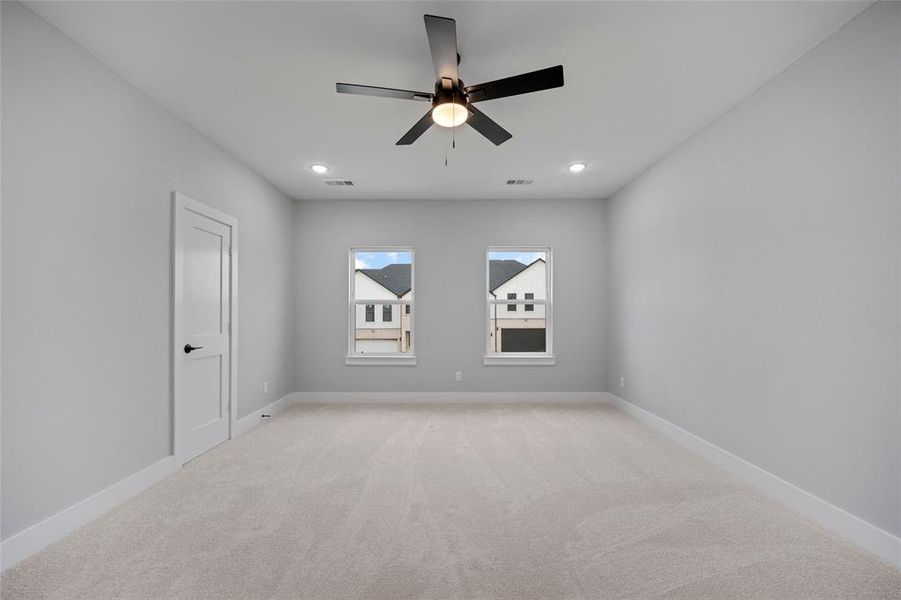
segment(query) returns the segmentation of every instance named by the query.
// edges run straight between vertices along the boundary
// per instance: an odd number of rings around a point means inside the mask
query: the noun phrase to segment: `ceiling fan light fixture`
[[[436,105],[433,109],[431,115],[435,124],[444,127],[456,127],[465,123],[468,117],[468,111],[464,105],[453,102],[446,102]]]
[[[578,173],[582,171],[587,167],[586,163],[580,162],[572,164],[567,168],[574,173]]]
[[[429,102],[430,107],[394,145],[401,146],[410,146],[435,124],[450,129],[466,123],[497,147],[512,138],[512,134],[475,107],[475,103],[562,87],[564,83],[563,66],[559,65],[474,85],[466,86],[459,77],[460,56],[457,41],[456,20],[449,18],[426,14],[423,18],[436,77],[434,93],[340,82],[336,83],[336,92],[340,94],[350,94]]]
[[[310,167],[313,172],[318,174],[322,174],[326,173],[329,170],[327,166],[323,164],[315,164]]]

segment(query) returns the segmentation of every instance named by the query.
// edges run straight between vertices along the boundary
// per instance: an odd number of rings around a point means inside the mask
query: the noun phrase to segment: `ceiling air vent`
[[[530,179],[510,179],[506,181],[506,185],[531,185],[534,181]]]
[[[333,186],[354,186],[353,181],[349,180],[341,180],[338,179],[334,180],[325,180],[326,185]]]

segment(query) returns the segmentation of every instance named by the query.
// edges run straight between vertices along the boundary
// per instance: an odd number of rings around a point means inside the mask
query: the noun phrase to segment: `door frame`
[[[184,241],[182,235],[185,211],[189,211],[218,222],[230,228],[230,260],[229,319],[230,323],[229,340],[230,368],[229,379],[229,439],[233,438],[236,431],[237,397],[238,277],[238,223],[237,219],[173,190],[172,197],[172,309],[171,352],[172,378],[171,384],[172,432],[172,452],[177,466],[181,466],[194,457],[185,457],[186,447],[186,433],[183,429],[183,418],[184,402],[179,389],[183,368],[182,346],[183,306]]]

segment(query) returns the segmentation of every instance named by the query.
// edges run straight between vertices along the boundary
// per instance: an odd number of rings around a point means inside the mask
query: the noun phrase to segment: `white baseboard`
[[[282,411],[292,404],[298,401],[297,397],[298,393],[291,393],[237,420],[235,428],[234,437],[241,435],[264,421],[263,414],[274,415]]]
[[[417,403],[606,403],[608,398],[606,392],[296,392],[294,402],[303,403],[377,403],[392,404]]]
[[[4,570],[47,546],[141,492],[164,478],[175,470],[174,456],[168,456],[73,505],[10,537],[0,544],[0,570]]]
[[[654,414],[610,393],[610,404],[651,427],[688,449],[693,451],[749,483],[768,495],[787,505],[831,531],[844,537],[866,550],[901,569],[901,538],[883,530],[773,474],[697,436]]]

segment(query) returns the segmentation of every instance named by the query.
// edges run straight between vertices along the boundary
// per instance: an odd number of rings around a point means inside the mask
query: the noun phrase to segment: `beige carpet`
[[[3,598],[163,599],[502,598],[512,599],[635,598],[732,599],[901,598],[901,572],[834,537],[609,406],[501,405],[296,406],[263,426],[200,457],[158,485],[2,575]]]

